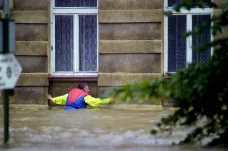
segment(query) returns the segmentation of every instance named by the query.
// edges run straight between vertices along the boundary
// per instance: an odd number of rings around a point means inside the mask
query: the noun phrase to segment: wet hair
[[[84,83],[81,83],[76,87],[82,90],[87,86],[88,86],[88,83],[82,82]]]

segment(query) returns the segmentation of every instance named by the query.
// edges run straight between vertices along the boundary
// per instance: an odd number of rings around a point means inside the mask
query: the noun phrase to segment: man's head
[[[87,83],[81,83],[76,87],[78,88],[85,91],[85,92],[89,93],[90,91],[89,87]]]

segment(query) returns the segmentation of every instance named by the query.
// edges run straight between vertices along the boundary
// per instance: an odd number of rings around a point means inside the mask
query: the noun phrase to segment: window
[[[212,34],[210,29],[206,29],[204,32],[199,35],[186,38],[183,38],[182,35],[183,32],[192,31],[192,29],[203,22],[207,22],[211,18],[213,10],[212,8],[205,8],[203,9],[199,8],[195,8],[188,10],[181,9],[180,12],[176,12],[172,9],[172,5],[180,2],[180,0],[165,0],[165,10],[174,13],[170,16],[165,16],[164,23],[164,52],[165,50],[164,57],[164,73],[170,73],[175,72],[179,69],[186,68],[189,63],[209,62],[208,61],[211,56],[212,52],[211,48],[203,52],[199,52],[191,48],[203,46],[206,43],[212,41]]]
[[[51,3],[51,74],[54,75],[97,75],[98,69],[98,35],[98,0],[52,0]]]

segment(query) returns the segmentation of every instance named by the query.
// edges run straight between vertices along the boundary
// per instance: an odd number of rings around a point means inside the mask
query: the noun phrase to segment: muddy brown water
[[[177,142],[186,135],[186,131],[181,129],[176,131],[172,136],[163,135],[157,136],[151,136],[150,131],[153,126],[159,119],[172,113],[172,111],[153,111],[131,110],[103,109],[89,109],[85,110],[70,111],[58,110],[42,110],[38,111],[24,110],[10,110],[10,140],[7,145],[3,145],[3,111],[1,111],[0,116],[1,125],[0,126],[0,139],[2,142],[0,145],[0,150],[19,151],[52,151],[50,150],[63,151],[67,150],[70,151],[76,150],[81,151],[112,151],[110,150],[125,151],[196,151],[200,150],[223,151],[227,149],[211,148],[205,148],[194,146],[173,146],[171,142]]]

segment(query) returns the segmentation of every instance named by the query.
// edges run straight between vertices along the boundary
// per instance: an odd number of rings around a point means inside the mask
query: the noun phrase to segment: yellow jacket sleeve
[[[95,98],[90,95],[88,95],[84,98],[85,102],[86,103],[91,106],[94,107],[96,107],[100,105],[101,104],[106,104],[110,103],[110,99],[109,98],[105,99]]]
[[[53,102],[56,104],[65,105],[66,103],[67,98],[68,94],[65,94],[65,95],[53,98],[52,101]]]

